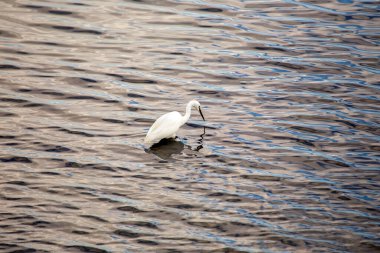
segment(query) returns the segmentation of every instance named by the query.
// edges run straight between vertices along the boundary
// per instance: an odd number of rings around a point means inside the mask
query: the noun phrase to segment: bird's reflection
[[[199,138],[198,143],[199,145],[193,150],[198,151],[203,148],[203,142],[204,136],[206,132],[205,131],[206,127],[203,127],[203,132],[200,136],[200,140]]]
[[[181,154],[184,149],[185,145],[180,141],[173,139],[163,139],[158,143],[153,145],[148,151],[148,153],[152,153],[160,158],[164,160],[166,160],[170,159],[173,154]]]
[[[150,149],[146,150],[146,152],[151,153],[152,153],[160,158],[164,160],[170,160],[172,155],[177,154],[181,154],[185,148],[195,151],[200,151],[203,147],[203,140],[205,133],[205,127],[203,127],[203,132],[197,142],[199,145],[195,148],[190,147],[192,146],[186,145],[181,141],[178,139],[164,139],[162,140],[158,143],[153,145]]]

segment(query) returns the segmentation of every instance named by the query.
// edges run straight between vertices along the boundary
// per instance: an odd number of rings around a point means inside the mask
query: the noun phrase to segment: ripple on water
[[[292,1],[244,2],[232,0],[217,3],[211,1],[161,2],[147,1],[64,2],[30,0],[26,3],[8,1],[0,3],[0,72],[0,162],[1,236],[0,251],[11,252],[263,252],[379,252],[379,131],[378,60],[377,5],[373,2],[347,1]],[[158,115],[175,110],[184,112],[186,102],[195,98],[200,101],[207,121],[203,122],[194,110],[191,120],[178,132],[179,138],[145,149],[142,143],[145,133]]]

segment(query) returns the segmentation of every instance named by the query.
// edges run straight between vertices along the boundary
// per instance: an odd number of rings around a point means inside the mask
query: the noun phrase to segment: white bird
[[[183,116],[177,111],[170,112],[163,115],[156,120],[150,128],[146,136],[144,141],[148,146],[152,146],[153,144],[157,143],[161,140],[167,138],[175,138],[177,132],[182,125],[186,123],[189,119],[191,114],[191,110],[193,107],[198,110],[203,120],[205,121],[204,117],[202,113],[200,103],[195,100],[191,100],[186,107],[186,114]]]

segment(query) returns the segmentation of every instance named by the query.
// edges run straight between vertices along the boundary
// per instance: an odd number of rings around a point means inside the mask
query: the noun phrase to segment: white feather
[[[186,113],[183,117],[179,112],[175,111],[167,113],[159,117],[153,124],[150,128],[145,138],[144,142],[150,146],[158,142],[163,139],[168,138],[175,138],[177,132],[181,126],[187,122],[191,114],[191,108],[194,107],[198,109],[201,114],[203,119],[203,116],[201,112],[200,105],[196,100],[192,100],[187,104],[186,109]]]

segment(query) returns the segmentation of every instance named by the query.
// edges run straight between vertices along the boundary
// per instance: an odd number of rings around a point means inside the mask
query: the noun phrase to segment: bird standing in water
[[[195,100],[191,100],[186,107],[186,112],[183,117],[179,112],[175,111],[167,113],[158,118],[153,124],[150,128],[146,136],[144,141],[147,145],[151,146],[156,143],[163,139],[168,138],[175,138],[176,134],[180,127],[188,121],[190,117],[191,113],[191,109],[194,108],[198,110],[203,120],[206,121],[201,110],[201,107],[199,102]]]

